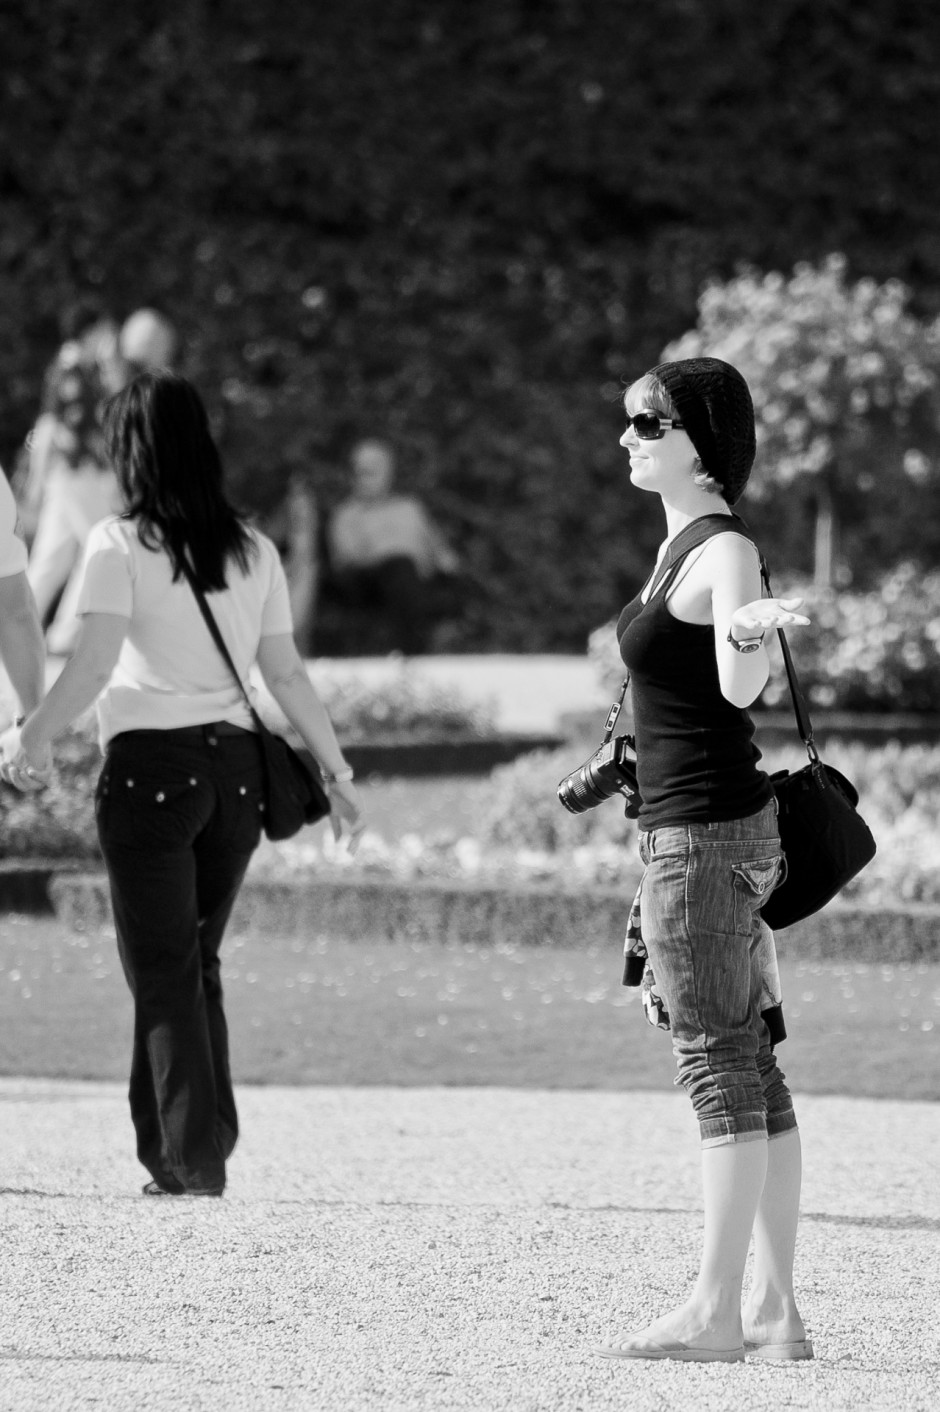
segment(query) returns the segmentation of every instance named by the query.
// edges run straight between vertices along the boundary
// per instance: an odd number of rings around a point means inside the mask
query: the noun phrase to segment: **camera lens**
[[[559,800],[568,811],[574,814],[580,814],[596,806],[608,797],[613,792],[608,784],[596,776],[593,759],[559,783],[557,792]]]

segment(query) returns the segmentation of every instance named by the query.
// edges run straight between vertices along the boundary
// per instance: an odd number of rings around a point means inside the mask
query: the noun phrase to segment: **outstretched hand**
[[[0,738],[0,754],[2,758],[0,765],[0,779],[25,792],[37,791],[47,786],[51,780],[53,765],[51,749],[47,747],[38,755],[30,757],[22,746],[20,729],[14,726],[9,728]]]
[[[768,628],[809,625],[810,621],[808,617],[795,611],[802,605],[804,599],[798,597],[786,599],[769,598],[756,600],[737,608],[731,618],[730,626],[743,634],[750,633],[762,633]]]
[[[357,791],[352,782],[337,782],[329,784],[329,792],[331,804],[330,822],[334,838],[338,843],[345,835],[347,848],[350,854],[355,853],[366,827],[362,805]]]

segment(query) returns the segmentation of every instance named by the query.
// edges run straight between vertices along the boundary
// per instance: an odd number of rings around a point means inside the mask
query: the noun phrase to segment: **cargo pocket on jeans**
[[[754,914],[764,905],[779,880],[781,869],[782,855],[767,858],[751,860],[745,863],[733,864],[735,904],[735,931],[740,934],[751,934]]]

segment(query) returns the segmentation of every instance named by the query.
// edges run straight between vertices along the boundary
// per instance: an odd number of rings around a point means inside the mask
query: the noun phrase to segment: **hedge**
[[[572,651],[639,583],[661,528],[652,498],[626,497],[617,390],[695,322],[699,287],[747,262],[765,271],[843,251],[851,274],[905,280],[924,315],[940,305],[940,150],[934,139],[940,9],[912,0],[709,1],[624,6],[619,0],[375,0],[194,5],[188,0],[116,8],[104,0],[18,0],[4,34],[4,120],[16,138],[0,153],[0,388],[0,459],[9,470],[36,413],[43,369],[56,347],[58,313],[77,295],[96,290],[119,317],[144,302],[161,305],[182,329],[185,367],[207,393],[239,496],[261,514],[273,509],[293,471],[312,479],[327,509],[341,493],[350,442],[365,433],[389,435],[400,449],[402,484],[424,495],[461,551],[473,585],[455,648]],[[806,509],[788,497],[753,508],[752,527],[777,543],[779,563],[805,571],[810,551]]]
[[[592,888],[573,893],[546,886],[508,888],[480,885],[362,878],[324,879],[291,883],[249,878],[243,887],[232,918],[232,930],[297,937],[477,945],[569,945],[584,941],[608,941],[614,953],[622,945],[630,894],[628,889]],[[838,960],[885,963],[940,962],[940,907],[856,908],[833,903],[820,914],[777,934],[778,953],[783,959]],[[61,873],[50,878],[49,894],[59,919],[74,931],[92,931],[113,923],[106,877],[97,873]]]

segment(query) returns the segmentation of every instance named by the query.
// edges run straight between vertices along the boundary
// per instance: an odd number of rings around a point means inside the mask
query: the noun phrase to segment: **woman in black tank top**
[[[782,873],[773,789],[761,768],[748,710],[768,679],[768,663],[763,641],[767,628],[804,623],[799,600],[762,599],[758,552],[732,507],[745,487],[755,455],[754,413],[749,392],[740,372],[716,358],[697,358],[661,364],[630,387],[626,393],[627,428],[620,443],[629,453],[631,483],[661,497],[668,535],[646,588],[623,610],[617,627],[622,657],[631,674],[641,811],[639,817],[641,857],[646,865],[639,903],[643,943],[668,1015],[680,1081],[691,1096],[700,1126],[705,1208],[704,1245],[699,1275],[688,1299],[644,1328],[598,1347],[603,1356],[711,1361],[813,1357],[794,1294],[792,1276],[801,1176],[800,1141],[791,1099],[761,1015],[760,909]],[[751,1288],[742,1304],[745,1258],[753,1234],[755,1255]]]

